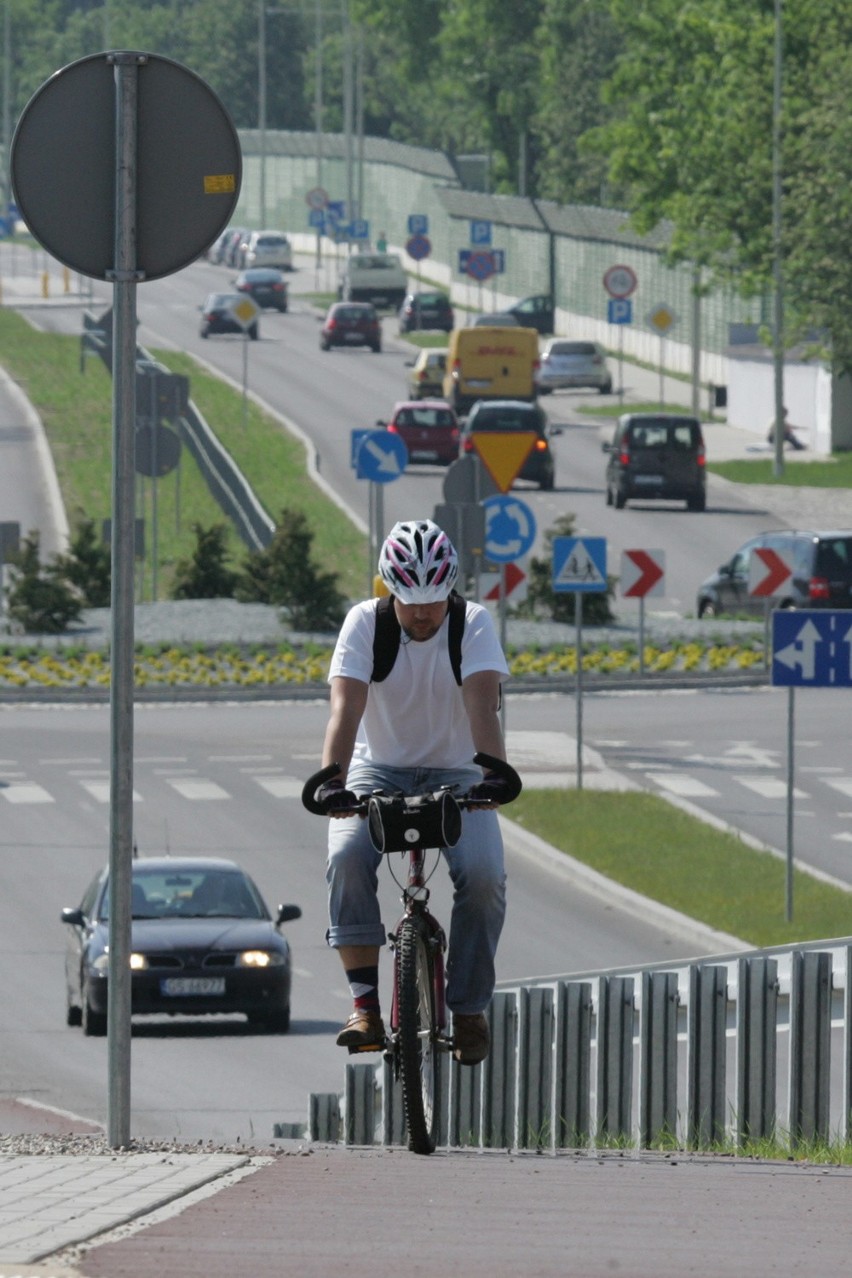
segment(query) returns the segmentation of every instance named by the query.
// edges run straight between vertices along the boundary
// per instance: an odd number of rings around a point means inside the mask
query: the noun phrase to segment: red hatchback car
[[[320,349],[327,352],[334,346],[366,345],[378,354],[381,350],[381,329],[378,314],[371,303],[337,302],[330,307],[320,332]]]
[[[399,402],[395,405],[391,419],[386,424],[387,429],[399,435],[406,445],[411,463],[438,464],[448,465],[457,459],[459,452],[459,426],[455,412],[446,401],[435,399]]]

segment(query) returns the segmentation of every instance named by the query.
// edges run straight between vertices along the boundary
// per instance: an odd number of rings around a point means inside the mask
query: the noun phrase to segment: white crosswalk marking
[[[106,804],[110,802],[110,782],[97,780],[93,781],[86,780],[80,782],[81,786],[87,791],[96,802]],[[141,796],[134,788],[133,795],[133,802],[142,802]]]
[[[698,779],[687,774],[675,773],[648,772],[648,777],[653,780],[664,789],[679,796],[697,798],[718,796],[718,791],[706,785]]]
[[[0,795],[9,802],[15,804],[45,804],[55,802],[54,798],[40,785],[33,783],[26,783],[12,782],[0,787]]]
[[[845,796],[852,798],[852,778],[823,778],[827,784],[838,791]]]
[[[296,779],[285,777],[267,777],[255,776],[254,781],[275,798],[299,798],[304,784]]]
[[[767,799],[780,799],[785,797],[787,793],[787,782],[779,778],[759,777],[748,777],[742,776],[735,778],[740,784]],[[794,787],[794,797],[799,798],[805,798],[809,797],[807,793]]]
[[[184,798],[195,801],[223,800],[231,797],[228,792],[215,782],[201,778],[167,778],[169,784]]]

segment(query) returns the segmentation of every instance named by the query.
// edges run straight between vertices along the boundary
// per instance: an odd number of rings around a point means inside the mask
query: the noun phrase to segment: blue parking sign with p
[[[628,324],[632,322],[632,301],[628,298],[613,298],[608,301],[607,308],[607,313],[608,322],[612,324]]]

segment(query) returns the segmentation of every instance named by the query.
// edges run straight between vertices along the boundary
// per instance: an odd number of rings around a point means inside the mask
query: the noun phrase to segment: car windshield
[[[258,237],[256,243],[258,247],[279,247],[287,243],[286,237],[279,235],[266,235]]]
[[[568,356],[594,356],[596,352],[596,348],[592,343],[586,342],[561,342],[557,343],[552,343],[547,352],[549,355]]]
[[[694,446],[696,442],[697,424],[691,421],[667,421],[650,418],[643,422],[635,423],[631,426],[630,437],[633,447],[649,449],[660,449],[668,447],[680,448],[686,450]]]
[[[491,408],[486,411],[478,413],[472,426],[474,430],[491,431],[533,431],[540,432],[542,428],[542,423],[536,411],[527,412],[522,409],[503,409],[499,410]]]
[[[354,320],[362,320],[371,319],[373,315],[372,309],[366,306],[356,306],[352,306],[338,307],[333,313],[335,319]]]
[[[452,427],[454,423],[452,411],[446,408],[422,407],[401,409],[396,418],[396,424],[405,427]]]
[[[131,893],[131,910],[133,919],[205,917],[224,917],[248,919],[265,919],[267,915],[259,895],[249,879],[241,871],[200,866],[196,869],[133,870]],[[101,922],[109,919],[109,887],[108,883],[102,898],[99,914]]]

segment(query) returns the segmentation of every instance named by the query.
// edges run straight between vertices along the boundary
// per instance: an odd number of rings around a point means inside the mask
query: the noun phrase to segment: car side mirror
[[[551,437],[560,436],[563,434],[563,428],[558,425],[551,425],[548,429],[548,433]]]
[[[375,425],[380,428],[387,428],[387,422],[380,419],[376,419]]]
[[[609,453],[613,451],[613,444],[606,442],[602,442],[601,447],[602,452]]]
[[[302,910],[298,905],[292,904],[279,904],[276,919],[276,926],[301,918],[302,914]]]
[[[416,361],[414,360],[409,360],[411,361],[406,361],[404,366],[408,368],[414,367],[414,365]]]
[[[74,908],[66,907],[62,909],[61,916],[62,923],[77,926],[82,926],[84,922],[84,917],[81,908]]]

